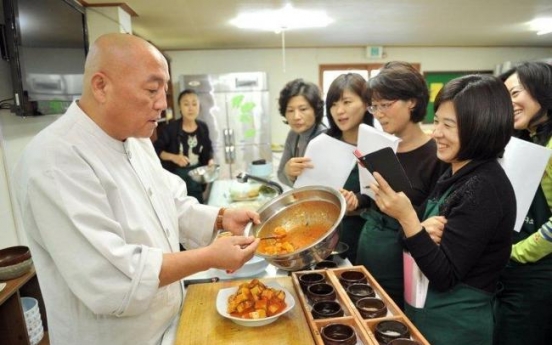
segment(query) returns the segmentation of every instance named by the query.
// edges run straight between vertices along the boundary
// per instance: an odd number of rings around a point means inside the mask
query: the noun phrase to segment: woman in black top
[[[339,75],[331,84],[326,95],[326,115],[330,126],[325,134],[356,147],[358,140],[358,131],[361,124],[373,125],[373,115],[367,111],[368,102],[367,95],[367,81],[358,73],[347,73]],[[349,175],[341,191],[346,200],[348,208],[347,213],[340,224],[340,241],[346,243],[349,248],[344,254],[352,263],[356,262],[356,256],[359,237],[365,221],[360,216],[360,211],[356,210],[357,204],[355,195],[360,192],[359,172],[358,165],[355,165]]]
[[[408,196],[414,205],[421,205],[426,199],[446,166],[435,156],[436,144],[421,128],[419,124],[425,116],[429,97],[429,93],[423,76],[411,65],[405,62],[394,61],[386,64],[377,76],[369,80],[369,99],[371,104],[368,108],[380,123],[384,131],[400,138],[396,154],[412,186]],[[380,212],[367,195],[358,195],[359,204],[358,208],[367,208],[361,215],[365,221],[359,239],[356,264],[364,265],[399,307],[403,308],[403,248],[400,242],[400,227],[396,220]]]
[[[213,151],[207,124],[197,119],[200,103],[197,94],[192,90],[184,90],[179,94],[178,101],[182,118],[168,124],[163,130],[159,137],[154,143],[155,149],[161,160],[164,167],[168,170],[180,176],[186,183],[188,191],[188,195],[195,197],[200,203],[204,203],[203,193],[204,186],[194,181],[189,177],[188,172],[200,166],[209,165],[214,164]]]
[[[376,203],[382,211],[398,220],[404,232],[404,243],[418,266],[429,281],[425,301],[416,306],[406,303],[406,314],[432,345],[478,344],[487,345],[492,343],[493,331],[493,312],[492,303],[500,273],[508,261],[511,249],[511,233],[516,219],[516,203],[513,187],[497,159],[503,152],[512,135],[513,111],[507,89],[498,78],[484,75],[471,75],[451,80],[438,94],[435,101],[435,126],[433,137],[437,144],[437,157],[452,166],[441,176],[425,205],[423,215],[419,217],[405,193],[395,193],[378,173],[374,173],[377,183],[370,185],[376,196]],[[445,216],[446,220],[440,244],[434,242],[421,221],[434,216]]]

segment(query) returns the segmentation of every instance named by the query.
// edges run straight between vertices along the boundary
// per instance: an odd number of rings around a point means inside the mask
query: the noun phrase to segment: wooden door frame
[[[382,68],[386,62],[382,62],[378,63],[367,63],[345,64],[319,64],[319,86],[322,90],[323,86],[323,75],[324,71],[339,70],[364,70],[369,71]],[[421,63],[411,63],[411,65],[419,71],[421,70]]]

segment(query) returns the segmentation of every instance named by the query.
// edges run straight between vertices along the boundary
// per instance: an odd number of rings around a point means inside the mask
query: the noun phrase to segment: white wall
[[[2,228],[0,230],[0,248],[6,247],[19,244],[26,244],[26,238],[10,187],[17,176],[13,176],[13,170],[23,150],[30,140],[41,130],[57,119],[60,115],[52,115],[33,117],[18,117],[6,110],[0,111],[0,146],[3,155],[0,159],[0,189],[0,216]]]
[[[282,123],[282,118],[278,111],[277,100],[281,88],[290,80],[300,77],[319,84],[319,74],[318,65],[323,64],[333,64],[383,62],[394,60],[402,60],[415,63],[420,63],[423,71],[471,71],[494,70],[496,65],[508,61],[532,60],[552,57],[552,48],[513,48],[509,47],[499,48],[475,48],[452,47],[448,48],[430,47],[384,47],[384,58],[380,60],[366,59],[364,46],[354,48],[328,48],[286,49],[286,67],[283,71],[282,51],[278,49],[238,50],[167,51],[171,60],[174,93],[176,98],[179,91],[178,76],[184,74],[198,74],[207,73],[212,74],[232,72],[263,71],[268,72],[268,82],[271,105],[272,135],[273,143],[283,144],[289,127]]]

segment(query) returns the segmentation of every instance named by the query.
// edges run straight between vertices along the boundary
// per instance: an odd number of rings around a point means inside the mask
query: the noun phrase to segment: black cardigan
[[[496,290],[496,286],[500,272],[508,262],[511,250],[511,239],[516,217],[516,201],[512,185],[499,163],[495,159],[483,161],[472,161],[452,175],[450,169],[441,176],[429,198],[437,199],[451,187],[453,191],[449,194],[441,208],[439,214],[445,216],[447,220],[440,245],[434,243],[427,232],[423,231],[409,238],[404,238],[404,242],[422,271],[428,278],[432,287],[440,291],[446,291],[461,283],[492,293]]]
[[[188,149],[188,145],[186,140],[181,140],[188,135],[182,130],[182,118],[171,122],[164,127],[158,138],[153,144],[158,156],[163,151],[174,154],[179,154],[180,143],[182,142],[184,149],[184,154],[187,155]],[[209,130],[207,124],[201,120],[196,120],[198,128],[195,132],[197,136],[198,144],[193,151],[199,158],[200,165],[208,165],[209,160],[213,158],[213,150],[211,141],[209,138]],[[163,167],[172,172],[177,168],[177,165],[170,161],[161,160]]]

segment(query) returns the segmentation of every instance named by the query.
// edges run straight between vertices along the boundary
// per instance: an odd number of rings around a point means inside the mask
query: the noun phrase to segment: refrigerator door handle
[[[235,144],[234,141],[234,133],[233,129],[227,128],[226,127],[223,131],[224,141],[225,146],[230,146]]]
[[[235,160],[235,147],[232,145],[228,145],[230,146],[225,146],[225,162],[228,164],[233,164]]]

